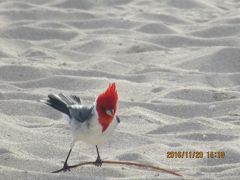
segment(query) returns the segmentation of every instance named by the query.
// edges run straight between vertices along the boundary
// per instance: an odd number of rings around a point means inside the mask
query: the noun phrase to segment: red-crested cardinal
[[[117,115],[117,111],[118,95],[115,83],[111,83],[105,92],[101,93],[96,99],[92,106],[90,107],[82,105],[80,98],[74,95],[66,96],[62,94],[55,95],[53,94],[48,95],[48,99],[41,101],[46,104],[63,113],[65,117],[69,122],[73,138],[70,148],[69,152],[64,163],[63,170],[70,170],[67,162],[71,152],[75,144],[79,140],[96,146],[97,154],[97,158],[95,162],[95,166],[101,166],[102,162],[100,156],[97,145],[104,143],[112,134],[117,125],[121,121]]]

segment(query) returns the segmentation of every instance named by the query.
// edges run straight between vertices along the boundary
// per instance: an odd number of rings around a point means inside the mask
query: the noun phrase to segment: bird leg
[[[101,167],[102,165],[102,161],[100,157],[99,151],[97,146],[96,144],[97,155],[98,155],[96,160],[94,164],[95,164],[95,166]]]
[[[70,148],[69,152],[63,166],[63,171],[65,172],[66,171],[70,171],[70,168],[67,162],[72,150],[72,148]]]

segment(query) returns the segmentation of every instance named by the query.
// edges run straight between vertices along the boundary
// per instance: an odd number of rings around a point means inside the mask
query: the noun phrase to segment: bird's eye
[[[112,117],[114,116],[114,109],[109,109],[105,111],[106,114]]]

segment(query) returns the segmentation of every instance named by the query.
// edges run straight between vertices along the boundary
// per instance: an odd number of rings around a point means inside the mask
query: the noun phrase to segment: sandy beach
[[[154,0],[150,1],[138,0],[13,0],[1,1],[0,0],[0,180],[28,180],[37,179],[46,180],[115,179],[134,180],[159,179],[163,180],[172,179],[206,179],[236,180],[240,178],[240,13],[240,1],[236,0]],[[103,160],[129,161],[153,165],[180,173],[184,177],[179,177],[162,172],[150,171],[128,166],[103,164],[101,168],[93,166],[85,166],[73,169],[69,172],[54,174],[50,172],[61,168],[68,152],[72,136],[67,123],[60,113],[39,101],[51,93],[75,94],[80,97],[84,104],[91,104],[99,93],[103,92],[110,82],[116,82],[119,95],[119,107],[118,112],[121,122],[110,140],[99,148]],[[74,148],[69,160],[69,164],[96,160],[96,151],[94,146],[79,142]],[[204,157],[196,158],[167,158],[168,152],[202,152]],[[214,157],[208,157],[208,152],[214,152]],[[224,152],[225,157],[217,157],[220,152]]]

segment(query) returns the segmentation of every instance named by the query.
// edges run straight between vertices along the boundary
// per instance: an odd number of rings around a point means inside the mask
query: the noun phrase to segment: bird
[[[72,141],[70,145],[70,149],[64,162],[62,169],[65,171],[70,170],[70,166],[68,164],[68,160],[75,144],[79,141],[86,142],[84,143],[95,145],[97,153],[97,160],[93,163],[97,166],[102,166],[102,162],[98,148],[98,145],[105,143],[112,135],[117,126],[120,122],[120,118],[117,114],[118,104],[118,94],[116,86],[116,83],[110,83],[108,87],[104,92],[100,93],[96,99],[91,106],[83,105],[80,98],[75,95],[70,95],[68,96],[61,93],[59,94],[49,94],[48,99],[40,101],[62,113],[64,117],[69,123],[72,135]]]

